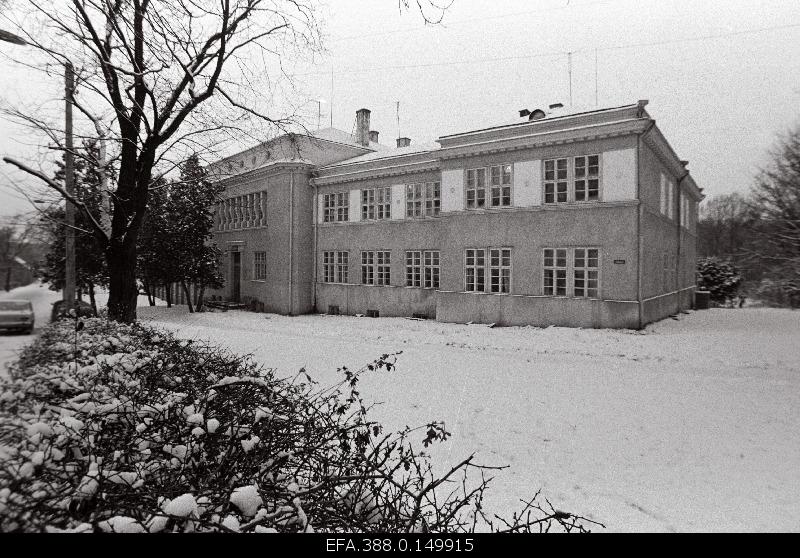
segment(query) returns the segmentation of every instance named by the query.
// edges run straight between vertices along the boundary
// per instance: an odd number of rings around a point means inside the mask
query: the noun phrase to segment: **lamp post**
[[[65,153],[64,157],[65,165],[65,191],[70,196],[74,196],[74,166],[72,116],[74,81],[74,70],[71,62],[65,62]],[[65,284],[63,292],[63,300],[67,311],[74,307],[76,285],[75,242],[74,220],[75,214],[75,207],[69,200],[65,200]],[[6,31],[0,29],[0,41],[21,45],[27,45],[25,39]]]

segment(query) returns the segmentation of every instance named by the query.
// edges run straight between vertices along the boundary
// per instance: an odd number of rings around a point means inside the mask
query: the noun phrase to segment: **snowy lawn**
[[[718,309],[696,312],[649,326],[645,332],[556,328],[491,328],[392,318],[375,319],[338,316],[288,317],[239,311],[188,314],[184,308],[139,308],[139,318],[175,331],[181,337],[207,339],[241,353],[252,353],[257,360],[288,377],[303,367],[324,385],[338,380],[337,366],[360,367],[386,352],[402,351],[396,373],[366,375],[361,386],[366,399],[381,403],[373,416],[393,429],[442,419],[454,437],[431,452],[438,467],[449,466],[475,450],[484,464],[511,466],[497,476],[487,507],[511,513],[519,499],[539,489],[557,506],[601,521],[614,531],[799,530],[800,519],[800,312],[770,309]]]

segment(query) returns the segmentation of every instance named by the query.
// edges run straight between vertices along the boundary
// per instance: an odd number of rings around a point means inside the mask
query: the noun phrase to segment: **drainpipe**
[[[294,169],[292,169],[290,175],[290,189],[289,226],[289,300],[290,304],[289,311],[289,315],[293,315],[294,307],[294,296],[293,281],[294,277],[293,256],[293,246],[294,224],[293,218],[294,196]]]
[[[638,329],[642,329],[644,320],[643,313],[643,299],[642,284],[643,262],[642,264],[644,246],[642,242],[641,227],[642,212],[644,207],[641,198],[640,170],[641,152],[641,144],[642,138],[652,130],[655,125],[655,120],[651,120],[650,124],[647,129],[640,134],[637,138],[637,142],[636,173],[637,177],[636,182],[636,197],[638,202],[637,209],[637,225],[636,229],[637,239],[637,289],[638,311]]]
[[[319,217],[318,210],[319,212],[318,189],[315,180],[313,183],[313,202],[314,204],[312,213],[313,217],[313,247],[312,251],[313,257],[312,307],[312,309],[315,313],[317,310],[316,304],[317,300],[317,260],[318,256],[317,252],[318,238],[318,229],[317,225]]]
[[[675,270],[676,275],[675,290],[678,291],[682,289],[682,284],[680,271],[681,267],[681,228],[680,221],[681,217],[687,218],[682,215],[682,207],[679,202],[677,211],[678,218],[676,226],[677,230],[676,236],[677,238],[677,244]],[[689,174],[688,169],[677,181],[676,191],[678,192],[677,197],[679,201],[681,197],[681,183]],[[680,313],[680,303],[681,293],[678,293],[676,303],[676,314]]]

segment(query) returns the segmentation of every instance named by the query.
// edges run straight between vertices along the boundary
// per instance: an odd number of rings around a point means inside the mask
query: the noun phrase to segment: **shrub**
[[[755,297],[764,304],[771,306],[796,308],[800,308],[800,280],[791,278],[779,278],[773,279],[770,278],[766,279],[762,279],[755,291]]]
[[[705,290],[710,292],[710,297],[712,301],[723,305],[732,300],[736,296],[741,283],[741,278],[734,265],[728,262],[723,262],[718,259],[713,257],[699,259],[697,267],[697,286],[698,290]]]
[[[589,520],[539,504],[535,496],[507,520],[484,513],[481,503],[489,482],[471,455],[438,477],[424,455],[414,449],[411,438],[420,434],[424,447],[450,435],[439,422],[389,435],[372,421],[358,391],[359,376],[368,372],[392,373],[396,355],[385,355],[360,371],[341,369],[344,379],[337,385],[322,389],[302,371],[293,379],[280,379],[251,360],[202,343],[176,339],[167,333],[139,325],[126,325],[93,318],[53,323],[22,354],[0,387],[0,531],[110,531],[114,532],[205,531],[316,531],[450,532],[479,530],[516,531],[560,529],[583,531]],[[469,470],[481,473],[478,482],[467,477]]]

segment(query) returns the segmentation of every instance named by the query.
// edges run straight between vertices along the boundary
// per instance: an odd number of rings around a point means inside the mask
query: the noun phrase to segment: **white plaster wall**
[[[634,148],[619,150],[607,151],[602,154],[602,201],[624,201],[636,199],[636,152]]]
[[[405,185],[400,184],[391,186],[392,197],[391,216],[392,220],[405,219]]]
[[[442,171],[441,184],[441,193],[442,199],[441,212],[459,211],[464,209],[464,197],[463,170],[447,170]]]
[[[527,207],[541,205],[542,177],[542,165],[541,160],[534,160],[530,161],[523,161],[514,163],[514,205],[518,207]]]
[[[360,204],[361,196],[361,189],[355,189],[349,191],[349,221],[356,222],[361,220],[361,208]]]

